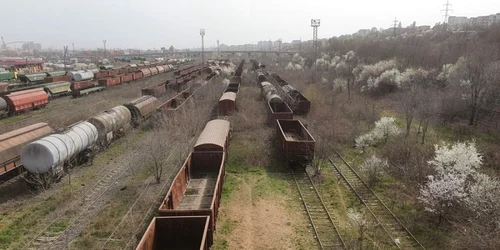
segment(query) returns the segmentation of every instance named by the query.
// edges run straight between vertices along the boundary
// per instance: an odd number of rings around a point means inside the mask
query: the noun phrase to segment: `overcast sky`
[[[388,28],[395,16],[405,27],[415,21],[420,25],[432,25],[443,20],[441,10],[446,0],[322,0],[210,0],[45,0],[3,0],[1,6],[2,12],[0,16],[0,33],[7,43],[13,41],[34,41],[42,44],[43,48],[53,47],[58,48],[75,42],[75,48],[91,48],[102,47],[102,40],[107,39],[107,48],[158,48],[172,45],[177,48],[189,48],[200,47],[201,39],[199,33],[200,27],[206,30],[205,47],[215,46],[217,38],[224,44],[233,44],[256,43],[256,41],[282,38],[285,43],[297,39],[309,40],[312,36],[310,18],[320,18],[319,38],[324,38],[346,34],[351,34],[362,28]],[[474,16],[500,13],[500,0],[451,0],[453,11],[452,15],[465,16]]]

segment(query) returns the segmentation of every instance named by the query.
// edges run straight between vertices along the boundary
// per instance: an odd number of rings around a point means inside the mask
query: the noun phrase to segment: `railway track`
[[[385,204],[361,178],[346,160],[336,151],[335,152],[342,161],[342,164],[335,164],[329,156],[328,159],[337,177],[343,179],[346,185],[359,199],[367,209],[377,224],[382,228],[396,248],[403,249],[425,249],[421,244],[407,228],[400,221]]]
[[[57,248],[55,245],[60,242],[65,233],[74,225],[78,225],[81,219],[85,219],[84,217],[108,190],[112,187],[114,183],[128,171],[135,164],[127,164],[128,158],[125,158],[119,162],[115,168],[109,171],[100,179],[85,193],[58,214],[55,219],[54,219],[32,238],[22,249],[52,249]],[[131,150],[132,152],[136,150],[141,146],[137,145]]]
[[[309,218],[316,237],[319,243],[321,249],[346,249],[346,246],[339,232],[333,219],[324,203],[311,178],[305,169],[299,172],[292,171],[292,174],[298,189],[301,198]]]

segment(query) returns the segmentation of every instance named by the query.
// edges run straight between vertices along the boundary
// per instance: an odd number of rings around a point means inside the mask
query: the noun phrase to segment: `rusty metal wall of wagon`
[[[240,84],[239,84],[231,83],[233,84],[229,84],[224,92],[233,92],[237,94],[239,91]]]
[[[7,103],[9,107],[9,112],[14,113],[24,110],[45,106],[48,102],[48,96],[46,92],[41,88],[36,88],[38,89],[33,89],[22,91],[12,93],[3,97]]]
[[[122,83],[129,82],[133,80],[133,75],[131,74],[128,74],[124,75],[120,75],[120,80]]]
[[[277,130],[278,136],[280,143],[281,149],[285,158],[289,163],[294,164],[298,164],[304,167],[306,163],[310,163],[314,157],[315,140],[304,125],[298,120],[277,120]]]
[[[198,138],[194,147],[195,152],[205,151],[226,152],[229,146],[230,134],[230,122],[226,120],[220,119],[216,119],[208,122]]]
[[[236,108],[236,96],[237,96],[235,92],[225,92],[221,97],[218,104],[219,108],[219,113],[222,115],[229,115],[235,112]]]
[[[148,77],[152,75],[151,70],[147,68],[143,69],[141,69],[142,74],[143,72],[143,77]]]
[[[310,110],[310,106],[311,104],[309,100],[303,95],[299,92],[293,92],[286,95],[285,100],[285,101],[290,107],[294,112],[296,114],[307,114]]]
[[[71,76],[65,75],[61,76],[51,76],[47,77],[44,79],[45,83],[48,83],[62,81],[69,81],[71,80]]]
[[[159,97],[163,96],[166,92],[167,91],[166,87],[164,83],[162,83],[157,85],[148,87],[141,89],[142,96],[143,95],[148,95],[153,96],[158,98]]]
[[[213,242],[209,242],[209,239],[213,239],[213,233],[209,235],[210,216],[169,216],[167,217],[154,217],[143,236],[136,249],[137,250],[184,249],[208,250],[212,246]]]
[[[210,216],[209,235],[212,235],[216,228],[216,222],[225,174],[225,164],[226,154],[222,152],[193,152],[188,157],[172,182],[166,196],[158,210],[159,216],[198,216],[203,215]],[[193,190],[194,195],[190,192],[186,194],[187,189]],[[213,238],[208,240],[212,242]]]
[[[126,67],[118,69],[120,75],[121,74],[125,74],[129,72],[129,69]]]
[[[133,73],[133,80],[137,80],[142,78],[143,76],[143,75],[142,71],[137,72]]]
[[[137,124],[145,118],[151,115],[154,110],[156,109],[157,100],[158,99],[152,96],[147,95],[140,97],[124,105],[124,106],[129,109],[132,115],[132,120],[133,120],[135,124]]]
[[[273,125],[276,120],[282,120],[293,119],[293,112],[287,104],[283,102],[273,103],[269,102],[267,103],[269,116],[269,121],[273,123]]]
[[[98,85],[101,86],[112,86],[120,84],[120,77],[110,77],[106,78],[100,79],[98,81]]]
[[[86,81],[72,82],[70,87],[72,91],[79,90],[81,90],[91,88],[95,86],[95,82],[91,81],[92,80],[88,80]]]
[[[108,73],[109,78],[110,77],[116,76],[120,73],[119,72],[118,70],[109,70]]]
[[[164,73],[165,71],[164,67],[162,66],[156,66],[156,68],[158,71],[158,73]]]
[[[54,132],[52,128],[46,123],[38,123],[22,128],[6,133],[0,135],[0,176],[20,165],[19,157],[21,153],[21,149],[26,145],[31,142],[50,134]],[[3,164],[10,161],[12,164]],[[16,159],[17,157],[17,162],[12,160]]]
[[[107,71],[101,71],[94,73],[94,75],[95,79],[99,79],[108,77],[109,76],[109,72]]]

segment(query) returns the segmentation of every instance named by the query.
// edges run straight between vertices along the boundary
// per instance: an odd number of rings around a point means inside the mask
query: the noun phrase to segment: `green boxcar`
[[[57,82],[46,84],[45,84],[44,88],[45,92],[49,95],[49,98],[53,98],[59,96],[71,94],[71,88],[70,90],[71,84],[72,83],[68,82],[60,81],[62,82]]]
[[[47,76],[62,76],[66,75],[66,71],[55,71],[51,72],[46,72]]]
[[[47,75],[46,73],[38,73],[34,74],[30,74],[24,75],[19,74],[18,76],[19,80],[25,83],[31,83],[44,82],[44,80]]]
[[[0,81],[5,80],[15,79],[14,78],[14,72],[0,72]]]

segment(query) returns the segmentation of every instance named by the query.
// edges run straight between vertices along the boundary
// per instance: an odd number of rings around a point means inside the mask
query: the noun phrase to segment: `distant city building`
[[[426,31],[431,29],[431,26],[429,25],[420,25],[422,26],[418,26],[416,27],[418,31]]]
[[[496,23],[500,23],[500,13],[490,15],[486,16],[472,17],[471,18],[455,16],[450,16],[448,20],[448,24],[455,27],[460,26],[478,26],[487,27],[492,25]]]
[[[370,29],[360,29],[357,33],[358,36],[365,36],[369,34],[370,33]]]
[[[29,43],[25,43],[22,45],[22,49],[26,51],[30,51],[34,50],[41,51],[42,48],[40,43],[37,43],[31,42]]]

